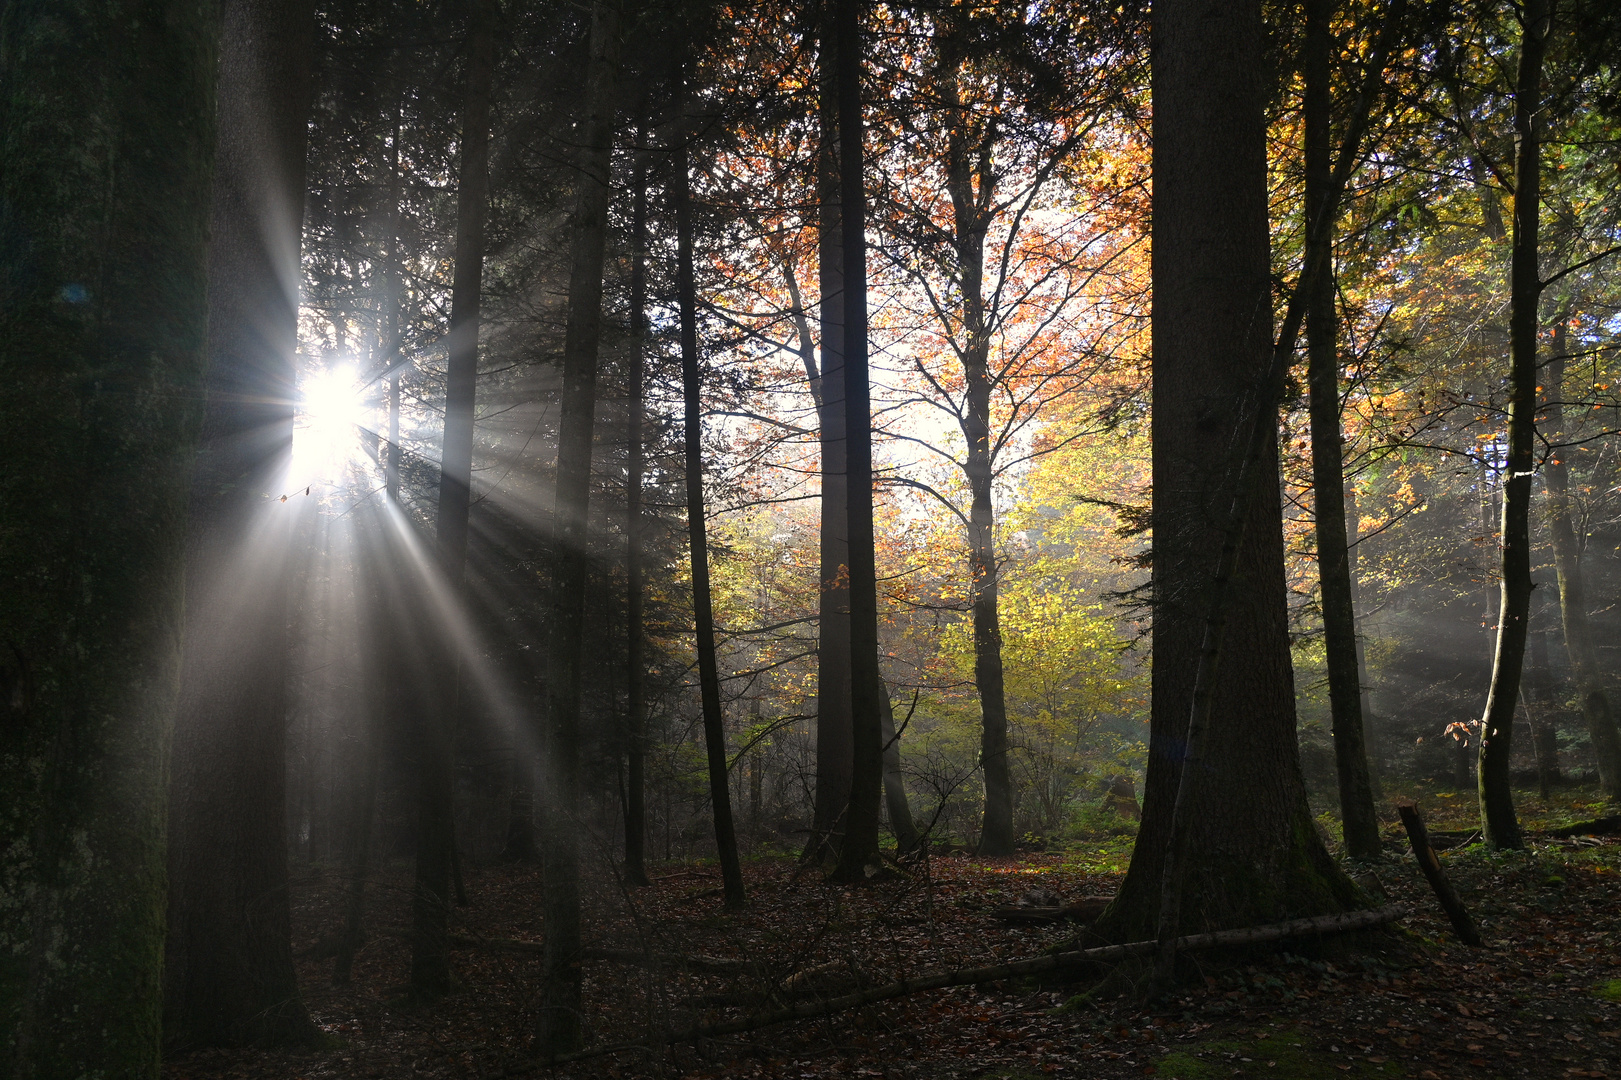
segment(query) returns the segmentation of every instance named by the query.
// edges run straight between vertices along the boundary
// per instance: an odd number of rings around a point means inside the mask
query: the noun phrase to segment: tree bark
[[[456,235],[437,522],[439,566],[453,595],[462,591],[468,532],[488,171],[489,107],[495,57],[493,0],[469,0],[468,61],[462,106]],[[446,641],[435,649],[436,703],[419,712],[417,838],[412,914],[411,988],[413,997],[427,1002],[443,996],[450,988],[448,921],[455,853],[453,794],[461,663],[457,643]]]
[[[844,364],[844,269],[838,138],[837,51],[830,0],[822,3],[822,49],[819,97],[820,144],[817,161],[819,300],[821,367],[819,375],[808,372],[818,414],[821,461],[817,683],[816,777],[812,836],[805,853],[811,860],[839,850],[850,793],[853,756],[850,686],[850,606],[848,484],[845,435]]]
[[[579,1045],[581,995],[578,807],[580,803],[580,709],[591,458],[593,438],[614,115],[614,87],[619,55],[619,5],[617,0],[595,0],[592,6],[591,49],[579,166],[579,188],[565,338],[559,424],[555,514],[557,553],[552,586],[547,685],[547,726],[543,757],[546,769],[542,839],[544,886],[542,907],[547,948],[543,961],[536,1048],[543,1056],[571,1050]]]
[[[626,561],[627,584],[627,791],[625,813],[625,876],[628,885],[638,887],[650,884],[645,867],[646,808],[645,804],[646,698],[642,496],[644,478],[646,305],[646,263],[648,247],[647,208],[647,163],[642,130],[638,130],[633,182],[632,251],[630,282],[631,337],[627,398]]]
[[[1377,856],[1381,848],[1365,744],[1353,598],[1348,549],[1341,435],[1337,308],[1333,273],[1327,271],[1317,276],[1307,303],[1306,325],[1315,528],[1332,723],[1344,841],[1348,854],[1360,858]],[[1307,255],[1332,265],[1332,221],[1323,220],[1332,169],[1332,106],[1330,82],[1334,42],[1331,26],[1333,0],[1305,0],[1304,113],[1306,182],[1305,216],[1322,238],[1307,242],[1322,248]]]
[[[1562,402],[1567,358],[1564,325],[1556,325],[1554,347],[1545,373],[1547,441],[1555,448],[1544,469],[1546,508],[1558,585],[1560,610],[1565,643],[1590,740],[1595,751],[1603,793],[1613,800],[1621,797],[1621,739],[1596,654],[1588,621],[1581,543],[1574,528],[1569,489],[1569,449],[1559,446],[1566,435]]]
[[[1292,310],[1276,353],[1272,347],[1261,13],[1257,0],[1217,5],[1209,0],[1167,0],[1155,9],[1153,420],[1154,639],[1149,757],[1142,826],[1123,887],[1097,927],[1107,937],[1132,941],[1155,932],[1173,838],[1182,857],[1172,863],[1202,927],[1229,927],[1354,907],[1361,897],[1316,838],[1299,766],[1288,633],[1274,415],[1275,385],[1253,392],[1261,378],[1278,383],[1300,321]],[[1233,545],[1221,522],[1242,509],[1225,602],[1212,608],[1211,554]],[[1247,441],[1258,473],[1242,507],[1226,464]],[[1209,729],[1195,758],[1188,746],[1197,680],[1208,666],[1200,721]],[[1208,629],[1220,624],[1220,665],[1200,661]],[[1180,806],[1184,768],[1209,781],[1189,784]]]
[[[845,432],[846,436],[852,752],[851,790],[835,876],[846,881],[863,880],[867,867],[878,859],[878,828],[881,788],[880,686],[874,544],[872,440],[867,345],[865,207],[861,73],[861,0],[835,0],[836,76],[839,129],[843,283]]]
[[[1522,36],[1515,91],[1515,197],[1512,224],[1510,279],[1510,393],[1508,435],[1501,524],[1501,593],[1492,675],[1482,726],[1478,764],[1478,793],[1484,839],[1493,848],[1521,848],[1523,843],[1514,808],[1510,776],[1512,736],[1523,668],[1532,587],[1529,512],[1535,453],[1538,367],[1536,354],[1541,285],[1539,259],[1540,192],[1540,137],[1537,118],[1542,98],[1542,70],[1551,13],[1548,0],[1527,0],[1521,10]]]
[[[714,829],[727,909],[740,910],[745,902],[730,796],[723,712],[721,704],[707,548],[702,445],[702,411],[697,333],[689,153],[692,125],[684,122],[673,163],[672,192],[677,221],[677,276],[684,411],[685,482],[694,620],[700,691]],[[683,71],[676,97],[680,111],[688,107]]]
[[[275,499],[287,490],[293,426],[300,238],[314,12],[308,0],[232,0],[224,5],[219,120],[209,272],[209,370],[202,451],[197,462],[188,541],[186,636],[170,789],[169,927],[165,977],[165,1037],[186,1046],[309,1043],[318,1035],[298,995],[292,957],[286,835],[287,626],[295,507]]]
[[[207,274],[219,21],[213,4],[61,0],[3,6],[0,20],[0,197],[7,239],[0,246],[0,424],[7,450],[0,458],[5,524],[0,530],[0,731],[0,910],[0,1072],[27,1080],[158,1075],[161,1032],[165,875],[165,803],[170,737],[180,673],[185,518],[207,356]]]

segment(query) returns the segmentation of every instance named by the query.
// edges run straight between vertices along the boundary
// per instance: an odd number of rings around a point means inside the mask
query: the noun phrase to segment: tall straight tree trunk
[[[1001,856],[1013,853],[1013,796],[999,616],[999,580],[995,544],[993,448],[990,433],[991,373],[989,367],[989,328],[984,292],[984,242],[994,210],[995,176],[992,166],[994,127],[976,136],[957,94],[955,67],[949,63],[941,81],[952,130],[947,153],[947,182],[952,202],[963,339],[964,409],[959,423],[966,443],[965,472],[971,499],[968,527],[970,584],[975,682],[981,708],[981,764],[985,799],[979,855]]]
[[[701,701],[714,829],[727,909],[741,909],[745,902],[730,795],[724,725],[720,694],[708,560],[703,482],[701,407],[688,146],[693,126],[684,121],[673,163],[672,193],[677,221],[677,284],[680,326],[684,420],[685,483],[696,646]],[[676,96],[678,110],[684,114],[687,104],[684,70]]]
[[[1561,781],[1555,720],[1557,707],[1549,662],[1546,630],[1529,631],[1528,650],[1531,657],[1526,684],[1522,689],[1522,698],[1530,722],[1541,798],[1550,798],[1552,786]]]
[[[1612,800],[1621,799],[1621,738],[1595,650],[1588,619],[1581,545],[1574,528],[1569,490],[1568,448],[1559,448],[1566,435],[1562,402],[1567,358],[1563,320],[1556,326],[1552,353],[1545,371],[1547,440],[1555,449],[1544,470],[1547,514],[1559,592],[1560,611],[1565,643],[1590,740],[1595,751],[1603,793]]]
[[[1307,307],[1306,325],[1315,525],[1333,733],[1344,840],[1348,854],[1362,859],[1378,855],[1381,845],[1365,746],[1352,585],[1348,553],[1341,435],[1337,308],[1333,274],[1318,274]],[[1304,112],[1306,181],[1305,216],[1321,235],[1318,245],[1332,249],[1332,223],[1322,220],[1332,172],[1331,94],[1330,83],[1334,43],[1331,27],[1333,0],[1305,0]],[[1332,260],[1330,250],[1310,252],[1306,259]]]
[[[821,360],[819,377],[811,377],[818,417],[821,466],[817,680],[816,778],[812,836],[805,855],[815,860],[838,849],[849,799],[853,763],[850,685],[850,598],[848,502],[844,385],[844,305],[843,226],[840,208],[839,138],[836,53],[831,0],[822,3],[822,41],[819,92],[820,143],[817,160],[819,312]]]
[[[197,466],[188,543],[186,636],[170,793],[169,927],[165,980],[165,1036],[175,1043],[214,1045],[309,1043],[317,1033],[298,995],[292,957],[286,835],[287,622],[295,507],[275,500],[287,490],[293,426],[300,240],[314,11],[308,0],[229,0],[225,5],[209,288],[209,371],[203,447]]]
[[[625,878],[632,887],[649,885],[645,864],[646,815],[645,794],[645,765],[647,730],[642,499],[644,485],[646,304],[646,265],[648,246],[647,209],[647,164],[643,130],[638,130],[634,169],[630,287],[631,351],[629,361],[627,406],[626,555],[627,591],[627,790],[625,810]]]
[[[1097,929],[1113,940],[1139,940],[1156,932],[1172,839],[1176,837],[1184,932],[1255,924],[1353,906],[1361,897],[1316,837],[1299,765],[1289,640],[1275,428],[1265,409],[1258,428],[1243,427],[1235,403],[1269,396],[1252,393],[1272,362],[1271,274],[1267,210],[1264,33],[1259,0],[1161,0],[1154,9],[1153,517],[1155,606],[1150,739],[1142,824],[1126,879]],[[1253,430],[1263,442],[1227,598],[1214,617],[1224,620],[1225,634],[1208,692],[1208,728],[1193,764],[1198,776],[1179,807],[1183,764],[1219,552],[1233,542],[1222,525],[1235,505],[1230,448],[1251,440]]]
[[[1501,579],[1499,613],[1491,682],[1482,726],[1478,770],[1478,790],[1484,840],[1494,848],[1520,848],[1523,844],[1514,808],[1510,778],[1510,756],[1523,667],[1532,587],[1529,518],[1531,486],[1535,468],[1536,411],[1538,406],[1537,336],[1541,286],[1539,259],[1540,192],[1540,136],[1537,117],[1541,107],[1543,58],[1550,19],[1548,0],[1528,0],[1521,9],[1522,36],[1515,91],[1515,195],[1512,224],[1510,279],[1510,394],[1507,457],[1503,485]]]
[[[461,594],[468,534],[485,222],[488,193],[489,108],[495,56],[493,0],[470,0],[468,15],[468,62],[461,113],[460,167],[446,386],[445,423],[442,445],[437,530],[440,566],[453,595]],[[455,854],[453,792],[460,667],[456,644],[446,642],[437,648],[435,703],[420,711],[417,747],[418,785],[416,862],[412,920],[411,994],[420,1000],[432,1000],[447,994],[450,984],[448,917]]]
[[[554,512],[557,553],[552,586],[547,685],[547,729],[543,747],[545,771],[542,852],[544,883],[542,906],[546,937],[535,1050],[544,1057],[577,1049],[581,1038],[581,919],[579,885],[580,727],[581,679],[591,459],[593,439],[614,116],[614,87],[619,55],[619,5],[617,0],[594,0],[583,139],[579,155],[579,189],[564,348]]]
[[[845,428],[846,436],[852,750],[851,789],[836,874],[842,880],[862,880],[869,864],[878,858],[878,828],[881,791],[881,682],[879,674],[873,509],[872,439],[867,349],[867,308],[863,126],[861,92],[861,0],[834,0],[842,231]]]
[[[158,1076],[164,951],[165,808],[170,736],[180,675],[185,519],[207,356],[208,249],[219,25],[216,6],[177,1],[60,0],[4,6],[0,26],[0,192],[7,238],[0,248],[0,424],[4,528],[0,528],[0,731],[0,911],[0,1073],[24,1080]]]

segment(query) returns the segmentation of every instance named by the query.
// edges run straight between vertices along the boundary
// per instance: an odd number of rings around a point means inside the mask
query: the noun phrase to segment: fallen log
[[[1415,804],[1398,804],[1398,811],[1421,869],[1450,920],[1455,932],[1469,946],[1480,947],[1483,943],[1477,928],[1450,883],[1429,841],[1426,828]]]
[[[637,950],[588,948],[583,951],[583,958],[588,961],[616,962],[654,967],[676,968],[715,974],[759,974],[766,967],[760,962],[699,955],[649,953]],[[503,938],[491,938],[466,934],[453,933],[447,936],[452,945],[542,955],[545,948],[543,941]]]
[[[1090,897],[1065,905],[1037,905],[1021,904],[997,908],[990,914],[998,920],[1011,923],[1037,924],[1064,921],[1091,923],[1096,921],[1113,898],[1109,897]]]
[[[729,1034],[739,1034],[782,1023],[828,1015],[883,1000],[936,989],[991,982],[1153,954],[1159,947],[1158,941],[1143,941],[1113,946],[1060,952],[1030,959],[991,966],[930,973],[815,1002],[808,1002],[763,1014],[666,1032],[658,1039],[664,1043],[680,1043]],[[1403,905],[1388,905],[1379,909],[1299,919],[1277,924],[1185,936],[1175,940],[1178,951],[1241,946],[1366,929],[1393,921],[1407,913]],[[537,1064],[555,1065],[633,1049],[647,1050],[648,1042],[601,1046],[551,1058]]]
[[[1612,835],[1621,832],[1621,816],[1610,816],[1546,831],[1541,835],[1553,838],[1567,838],[1590,835]]]

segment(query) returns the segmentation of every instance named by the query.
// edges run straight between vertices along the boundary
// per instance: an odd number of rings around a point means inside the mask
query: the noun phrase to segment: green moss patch
[[[1603,1000],[1610,1002],[1621,1003],[1621,979],[1611,979],[1595,987],[1593,991],[1594,995]]]

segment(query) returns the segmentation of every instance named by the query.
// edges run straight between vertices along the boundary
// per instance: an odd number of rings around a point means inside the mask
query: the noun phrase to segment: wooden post
[[[1415,804],[1407,803],[1397,807],[1419,865],[1447,914],[1455,931],[1465,944],[1479,948],[1483,943],[1477,928],[1452,887],[1428,839],[1427,830]]]

